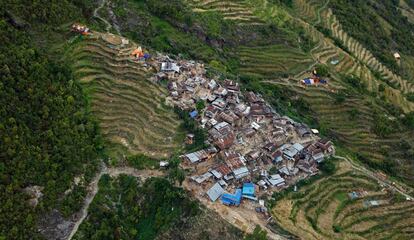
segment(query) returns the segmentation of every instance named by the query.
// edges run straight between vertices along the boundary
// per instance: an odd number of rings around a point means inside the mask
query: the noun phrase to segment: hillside
[[[226,79],[236,80],[244,91],[258,92],[280,113],[319,130],[321,137],[333,139],[337,152],[336,171],[298,183],[298,192],[288,189],[269,197],[271,213],[281,232],[309,239],[413,239],[413,204],[404,197],[413,194],[414,174],[414,2],[410,0],[389,1],[295,0],[170,0],[34,1],[30,3],[6,0],[0,7],[0,64],[2,113],[0,119],[0,182],[1,202],[0,239],[20,239],[67,238],[74,225],[79,224],[73,239],[117,238],[128,239],[242,239],[244,234],[210,209],[198,206],[199,202],[188,197],[189,193],[178,187],[186,175],[178,166],[176,156],[205,144],[204,131],[189,123],[188,112],[177,112],[165,101],[169,95],[166,84],[150,81],[158,67],[132,59],[131,52],[140,46],[154,58],[158,52],[177,58],[205,62],[208,76],[219,81]],[[135,171],[157,171],[161,160],[170,160],[171,170],[160,170],[159,177],[141,182]],[[91,27],[93,34],[85,36],[69,31],[75,21]],[[304,85],[302,81],[311,77],[314,69],[327,84]],[[185,134],[196,131],[198,143],[184,148]],[[109,176],[107,168],[126,170],[126,175]],[[213,228],[201,229],[213,221],[217,222],[219,235]],[[350,199],[348,193],[362,193],[355,199]],[[387,180],[378,179],[384,172]]]
[[[291,93],[288,97],[269,94],[269,101],[278,102],[279,108],[294,117],[307,118],[312,126],[322,130],[325,135],[333,138],[348,151],[348,155],[375,168],[412,182],[413,176],[413,122],[412,124],[414,105],[412,101],[413,84],[411,75],[396,70],[387,63],[372,46],[366,46],[350,33],[346,31],[346,26],[330,7],[346,8],[331,1],[322,2],[301,0],[289,1],[259,1],[255,3],[247,1],[178,1],[163,3],[157,1],[119,1],[110,8],[119,13],[118,19],[125,34],[149,45],[158,50],[181,54],[208,62],[213,69],[234,77],[255,79],[263,83],[263,87],[273,83]],[[316,67],[322,68],[329,83],[326,87],[303,86],[299,81],[311,75],[309,71]],[[301,103],[301,111],[293,105],[298,99]],[[400,52],[402,56],[401,64],[409,66],[404,60],[404,53]],[[138,19],[139,23],[132,24],[128,19]],[[186,47],[186,39],[192,39],[189,48]],[[255,84],[256,91],[261,88],[260,84]],[[173,7],[180,4],[180,8]]]
[[[73,68],[75,75],[91,97],[91,111],[98,118],[103,137],[108,141],[110,154],[115,154],[114,158],[119,158],[127,154],[131,155],[142,154],[157,158],[165,158],[171,155],[183,140],[180,136],[179,121],[171,109],[167,108],[164,103],[166,93],[163,88],[148,81],[151,74],[142,64],[131,60],[130,53],[138,47],[133,43],[124,46],[120,53],[109,47],[108,39],[121,40],[115,36],[96,33],[91,39],[75,39],[71,47],[67,57],[73,61]]]

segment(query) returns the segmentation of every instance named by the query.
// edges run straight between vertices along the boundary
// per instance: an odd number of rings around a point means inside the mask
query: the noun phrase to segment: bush
[[[333,229],[335,233],[339,233],[343,230],[342,229],[341,227],[337,225],[333,225]]]

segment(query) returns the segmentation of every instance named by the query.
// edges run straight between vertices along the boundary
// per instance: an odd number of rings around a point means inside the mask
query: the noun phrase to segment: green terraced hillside
[[[173,111],[164,105],[166,91],[163,87],[153,83],[148,80],[152,73],[142,66],[142,64],[132,60],[130,54],[136,46],[132,44],[123,47],[120,51],[110,48],[106,42],[101,39],[102,34],[96,33],[92,37],[83,39],[74,45],[71,56],[74,60],[73,67],[77,76],[91,97],[91,103],[92,111],[98,118],[102,132],[110,147],[118,155],[139,153],[158,158],[170,156],[181,145],[179,128],[180,123]]]

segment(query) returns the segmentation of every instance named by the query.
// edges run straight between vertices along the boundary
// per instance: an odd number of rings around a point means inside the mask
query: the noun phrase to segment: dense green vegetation
[[[190,134],[194,134],[194,140],[192,144],[186,146],[186,150],[189,151],[196,151],[206,147],[205,141],[207,140],[207,135],[204,129],[203,129],[199,127],[197,122],[189,116],[189,111],[184,111],[176,107],[174,110],[181,120],[183,121],[180,126],[182,130]]]
[[[99,192],[90,207],[91,214],[88,218],[81,226],[74,239],[143,239],[147,240],[156,238],[157,234],[171,227],[179,225],[185,219],[199,214],[199,207],[197,203],[189,200],[182,189],[173,186],[167,180],[159,178],[154,178],[148,179],[141,187],[136,178],[123,175],[116,179],[111,179],[108,175],[104,175],[99,183]]]
[[[398,72],[401,70],[397,64],[393,56],[394,51],[398,51],[404,54],[414,55],[414,44],[412,40],[412,33],[414,30],[414,25],[403,15],[399,9],[399,0],[381,1],[364,1],[354,0],[350,1],[338,0],[332,0],[329,4],[345,29],[351,36],[355,38],[370,50],[377,58],[391,69]]]
[[[0,225],[0,238],[17,239],[37,238],[35,227],[37,219],[37,214],[56,208],[61,209],[66,215],[79,208],[79,202],[85,194],[84,189],[77,188],[64,198],[62,194],[71,187],[75,176],[83,176],[88,181],[93,176],[101,146],[97,126],[90,115],[84,95],[78,83],[74,80],[71,72],[65,64],[48,59],[43,52],[35,47],[29,35],[12,27],[3,17],[0,21],[0,76],[1,80],[0,87],[1,110],[0,119],[0,193],[1,216]],[[44,187],[42,192],[44,195],[36,208],[27,206],[28,196],[23,193],[23,189],[35,185]],[[35,18],[42,18],[42,13],[35,13]]]

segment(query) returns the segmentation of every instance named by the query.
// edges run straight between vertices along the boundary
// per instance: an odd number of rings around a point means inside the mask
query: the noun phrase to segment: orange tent
[[[134,50],[131,54],[132,55],[138,58],[141,57],[145,56],[144,55],[144,54],[141,47],[138,47],[138,48]]]

